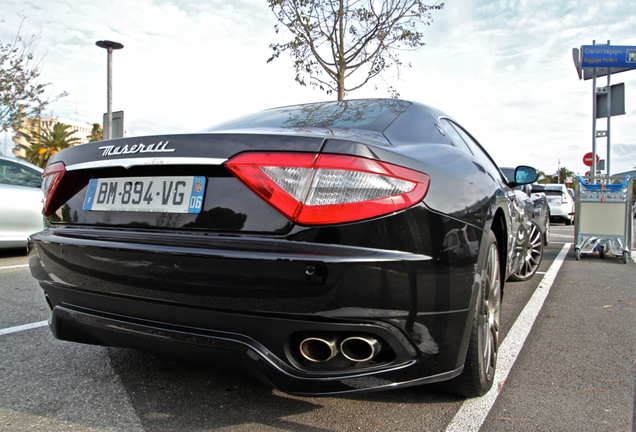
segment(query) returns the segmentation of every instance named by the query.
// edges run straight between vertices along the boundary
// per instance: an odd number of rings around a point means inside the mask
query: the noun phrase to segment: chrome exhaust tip
[[[373,359],[380,351],[382,347],[382,343],[374,337],[368,336],[352,336],[343,340],[340,345],[340,349],[344,357],[355,362],[364,362]]]
[[[303,340],[299,346],[302,356],[306,359],[313,362],[325,362],[330,360],[338,354],[337,337],[321,338],[323,337],[310,337]]]

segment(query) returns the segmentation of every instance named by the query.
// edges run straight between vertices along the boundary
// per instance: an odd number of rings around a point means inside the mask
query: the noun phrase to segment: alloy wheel
[[[499,257],[496,245],[492,244],[489,250],[486,272],[486,277],[484,281],[484,294],[482,314],[481,332],[482,350],[484,371],[489,381],[492,377],[496,364],[498,347],[499,327],[501,304],[501,282],[499,262]]]
[[[529,234],[529,245],[521,268],[516,275],[519,279],[526,280],[533,276],[537,270],[541,262],[543,250],[543,240],[540,229],[535,223],[531,223],[531,228]]]

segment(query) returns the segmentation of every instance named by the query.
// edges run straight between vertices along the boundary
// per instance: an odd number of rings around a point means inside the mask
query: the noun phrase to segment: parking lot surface
[[[552,240],[538,274],[531,281],[507,284],[502,313],[502,343],[517,347],[518,355],[511,359],[510,373],[491,390],[491,404],[476,414],[463,414],[483,402],[483,398],[468,400],[444,394],[426,386],[344,397],[312,398],[291,396],[272,389],[248,377],[178,362],[132,350],[84,345],[54,340],[45,324],[50,314],[38,285],[31,279],[23,251],[2,252],[0,259],[0,374],[0,431],[204,431],[429,431],[450,430],[454,424],[465,424],[464,430],[498,431],[503,430],[632,431],[636,350],[636,300],[635,265],[631,260],[626,266],[616,257],[599,258],[595,253],[576,261],[565,243],[573,240],[573,227],[552,225]],[[514,324],[524,320],[524,312],[541,294],[546,294],[529,326],[527,338],[518,341]],[[565,246],[567,251],[550,287],[542,282]]]

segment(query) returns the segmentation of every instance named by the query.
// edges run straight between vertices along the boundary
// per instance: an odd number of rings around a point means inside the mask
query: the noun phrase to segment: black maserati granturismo
[[[29,265],[53,312],[49,324],[55,338],[76,342],[137,349],[211,366],[235,368],[287,393],[306,395],[332,395],[435,383],[460,396],[481,396],[491,388],[497,362],[500,310],[505,281],[520,271],[528,255],[528,211],[515,200],[514,187],[536,181],[536,171],[530,167],[517,167],[509,182],[481,144],[452,118],[429,106],[397,99],[371,99],[306,104],[268,110],[230,121],[200,133],[122,138],[80,145],[55,153],[43,174],[45,229],[29,238]]]

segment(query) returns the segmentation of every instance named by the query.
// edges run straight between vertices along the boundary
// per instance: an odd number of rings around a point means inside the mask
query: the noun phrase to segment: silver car
[[[43,169],[21,160],[0,156],[0,248],[14,248],[26,246],[28,236],[42,230],[44,226],[44,219],[42,215],[42,202],[43,194],[40,188],[42,180],[41,176]]]

